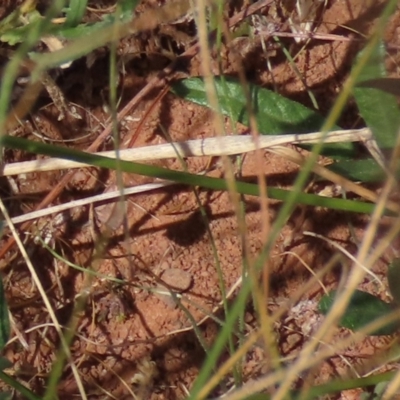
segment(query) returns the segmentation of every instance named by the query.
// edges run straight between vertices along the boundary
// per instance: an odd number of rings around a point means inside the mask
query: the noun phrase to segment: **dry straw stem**
[[[178,157],[182,158],[198,156],[226,156],[239,154],[286,144],[309,144],[318,143],[323,136],[320,132],[304,134],[270,135],[262,135],[258,137],[258,143],[255,142],[253,137],[249,135],[240,136],[236,135],[193,140],[129,149],[123,149],[118,152],[119,159],[126,161],[145,161],[158,160]],[[0,176],[6,176],[30,173],[35,172],[46,172],[54,170],[73,169],[92,166],[90,164],[82,163],[58,158],[40,159],[39,160],[8,164],[3,166]],[[367,128],[356,130],[343,130],[333,131],[324,136],[324,143],[352,142],[365,141],[370,140],[372,136],[371,131]],[[96,153],[97,155],[115,159],[116,151],[109,151]]]
[[[302,235],[314,237],[324,241],[331,245],[333,247],[337,249],[353,262],[354,265],[360,268],[364,269],[367,275],[370,274],[374,281],[376,281],[380,285],[382,290],[385,292],[386,288],[381,279],[372,271],[366,268],[363,264],[359,263],[357,259],[348,251],[345,248],[334,241],[328,238],[313,232],[304,231]]]
[[[79,207],[104,201],[117,199],[122,196],[127,196],[146,192],[159,189],[164,187],[173,185],[175,182],[167,181],[157,181],[157,182],[137,186],[129,188],[125,188],[122,190],[117,190],[108,192],[78,200],[75,200],[70,202],[39,210],[34,211],[12,218],[11,221],[13,224],[17,224],[54,214]],[[4,226],[8,225],[7,220]]]

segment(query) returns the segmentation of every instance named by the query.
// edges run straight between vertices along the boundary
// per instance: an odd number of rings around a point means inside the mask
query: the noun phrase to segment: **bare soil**
[[[68,324],[73,311],[73,305],[86,288],[90,288],[86,302],[78,315],[77,330],[71,345],[71,352],[89,398],[109,398],[182,399],[190,389],[205,358],[205,352],[193,328],[196,321],[206,346],[211,346],[219,330],[219,324],[206,316],[212,314],[223,320],[221,288],[209,234],[214,240],[227,293],[238,284],[243,272],[243,244],[238,232],[238,220],[228,193],[199,190],[199,196],[207,216],[205,222],[191,188],[177,186],[130,197],[125,201],[125,213],[115,212],[115,203],[77,208],[61,217],[52,216],[40,219],[28,232],[20,231],[31,260],[62,325]],[[308,106],[312,106],[308,91],[314,94],[322,114],[328,114],[363,42],[356,40],[370,32],[383,7],[384,1],[331,0],[323,13],[317,33],[340,35],[344,40],[311,40],[307,43],[295,44],[293,38],[283,38],[282,42],[295,57],[298,74],[279,48],[272,46],[265,54],[259,41],[245,38],[223,48],[223,72],[235,76],[238,72],[238,56],[248,80],[279,92]],[[270,259],[270,297],[265,299],[265,306],[272,314],[312,277],[311,272],[321,269],[337,250],[322,240],[303,235],[306,230],[327,237],[354,255],[369,221],[366,216],[353,215],[322,209],[299,207],[283,230]],[[100,48],[92,66],[88,68],[85,60],[79,60],[55,79],[83,119],[68,116],[58,122],[58,112],[45,93],[30,116],[12,134],[39,141],[36,133],[73,148],[86,149],[103,130],[110,118],[105,105],[108,97],[108,51]],[[6,292],[13,320],[13,340],[6,346],[5,355],[13,364],[13,373],[28,387],[41,394],[59,346],[56,332],[17,247],[3,254],[2,266]],[[158,87],[142,100],[120,124],[122,146],[141,146],[167,142],[163,132],[167,131],[173,141],[215,136],[211,111],[168,94],[156,100],[162,88]],[[122,61],[119,88],[122,107],[178,55],[187,49],[195,33],[190,23],[178,27],[162,27],[154,32],[124,39],[117,48]],[[276,336],[282,357],[294,357],[321,321],[316,305],[324,290],[316,284],[276,325]],[[390,342],[391,338],[373,337],[354,345],[322,365],[320,369],[298,379],[297,386],[322,383],[357,371],[361,376],[369,367],[368,360]],[[1,192],[12,217],[32,211],[66,172],[48,172],[2,179]],[[90,168],[78,170],[54,203],[60,203],[115,189],[117,180],[113,172]],[[255,183],[261,167],[268,184],[285,188],[292,184],[298,171],[296,165],[266,152],[261,166],[251,154],[245,157],[242,171],[243,179]],[[253,259],[258,255],[264,243],[259,198],[244,196],[247,246]],[[244,363],[244,381],[255,379],[272,368],[268,353],[261,342],[252,348]],[[56,259],[33,238],[39,231],[47,233],[49,245],[71,262],[129,283],[124,285],[97,278],[88,279],[79,271]],[[393,76],[399,75],[399,9],[387,29],[388,67]],[[59,387],[60,398],[71,399],[79,393],[71,368],[66,366]],[[195,56],[179,64],[182,76],[202,75],[201,58]],[[344,128],[362,126],[355,106],[351,101],[339,122]],[[32,159],[36,156],[6,149],[3,160],[8,163]],[[337,265],[322,281],[327,288],[337,287],[342,265]],[[373,268],[386,285],[386,268],[394,254],[388,253]],[[367,276],[360,288],[389,299],[384,290]],[[258,325],[255,311],[249,303],[246,315],[246,333],[253,331]],[[208,159],[187,159],[188,171],[201,172],[207,168]],[[113,2],[93,2],[90,18],[95,21]],[[142,184],[153,180],[135,175],[122,174],[125,186]],[[270,201],[268,215],[272,223],[280,209],[280,202]],[[152,164],[182,170],[180,162],[168,160]],[[359,391],[349,391],[330,398],[358,399]],[[216,161],[210,176],[223,177],[222,166]],[[153,0],[142,0],[138,13],[156,5]],[[234,383],[228,380],[212,394],[221,394]],[[169,295],[167,286],[180,296],[181,306]],[[109,140],[103,143],[102,149],[113,149],[113,142]],[[6,230],[1,243],[6,244],[12,234]],[[335,335],[336,342],[346,334],[344,330]],[[233,129],[226,119],[227,132]],[[237,288],[229,296],[234,299]],[[247,128],[238,126],[240,133]]]

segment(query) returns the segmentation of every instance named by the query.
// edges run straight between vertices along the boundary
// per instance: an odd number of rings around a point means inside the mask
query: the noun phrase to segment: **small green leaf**
[[[111,26],[116,23],[117,19],[119,22],[126,22],[132,19],[133,14],[134,10],[130,9],[129,11],[124,11],[120,14],[118,19],[116,18],[115,14],[106,14],[102,19],[102,20],[95,23],[81,24],[73,27],[65,26],[60,27],[54,26],[51,32],[53,35],[69,40],[78,39],[82,38],[87,35],[93,34],[97,31],[104,29]]]
[[[395,302],[399,305],[400,305],[400,258],[395,258],[392,262],[388,267],[388,271],[387,276],[389,287],[391,294],[393,297]]]
[[[0,35],[1,35],[13,29],[17,26],[21,24],[19,24],[20,12],[18,8],[17,10],[15,10],[9,15],[7,17],[0,21]]]
[[[66,20],[64,24],[65,27],[72,27],[76,26],[81,22],[86,10],[87,2],[87,0],[70,0],[68,10],[66,14]]]
[[[251,106],[254,111],[260,133],[267,135],[297,133],[303,133],[319,131],[324,122],[324,118],[320,114],[294,101],[288,99],[274,92],[249,83],[248,88],[250,94]],[[237,121],[245,125],[249,125],[249,115],[247,111],[247,104],[243,89],[240,83],[234,80],[215,77],[215,86],[221,111],[225,115],[231,116]],[[179,96],[200,105],[209,106],[204,81],[200,78],[189,78],[176,83],[172,87],[172,91]],[[322,153],[338,159],[349,158],[354,152],[354,143],[341,143],[333,145],[325,145]]]
[[[357,80],[358,84],[354,89],[354,95],[361,115],[372,131],[379,147],[383,149],[394,148],[397,138],[398,130],[400,126],[400,113],[396,97],[393,95],[376,87],[367,87],[365,82],[369,82],[386,77],[386,71],[384,63],[386,50],[384,43],[379,42],[372,53],[367,64],[364,67]],[[362,56],[362,51],[358,57]]]
[[[114,14],[107,14],[99,21],[94,23],[82,24],[79,23],[82,19],[86,6],[88,0],[71,0],[69,8],[67,10],[67,19],[65,23],[61,25],[57,24],[50,25],[46,33],[69,40],[78,39],[84,36],[92,34],[98,30],[104,29],[111,26],[117,21],[122,22],[126,22],[132,19],[138,0],[127,0],[121,1],[121,13],[117,16]],[[35,24],[39,22],[42,17],[38,11],[33,10],[28,13],[22,23],[19,19],[21,14],[14,11],[12,20],[8,16],[6,22],[0,20],[0,41],[5,42],[11,45],[15,45],[23,41]]]
[[[370,159],[352,160],[339,160],[332,164],[327,167],[327,168],[336,173],[337,173],[346,178],[353,181],[357,181],[369,183],[381,183],[387,179],[387,174],[378,163],[374,160],[369,158]],[[398,162],[395,172],[395,176],[400,180],[400,162]]]
[[[341,326],[355,331],[359,330],[375,320],[391,313],[394,309],[393,305],[385,302],[373,295],[363,291],[357,290],[352,295],[348,308],[344,313],[340,322]],[[336,291],[332,291],[327,295],[323,296],[320,301],[318,307],[320,312],[325,315],[328,314],[332,307],[335,305]],[[390,335],[396,332],[400,326],[399,321],[382,327],[369,334],[372,335]]]
[[[374,387],[373,392],[374,393],[362,393],[360,397],[360,400],[378,400],[382,399],[382,397],[388,385],[388,382],[380,382]]]
[[[350,180],[354,181],[367,182],[371,183],[376,182],[381,182],[385,180],[387,176],[381,167],[372,159],[366,159],[362,160],[340,160],[328,166],[328,169]]]
[[[0,20],[0,35],[15,28],[16,27],[21,25],[21,17],[24,13],[21,7],[17,7],[17,8],[4,18]]]
[[[8,309],[6,301],[3,286],[1,278],[0,281],[0,350],[2,350],[7,342],[9,338],[10,332],[10,326]]]
[[[0,27],[0,41],[8,44],[12,46],[22,42],[27,35],[29,35],[30,30],[39,23],[42,17],[38,11],[34,10],[25,16],[24,21],[14,21],[14,26],[9,26],[7,25]]]
[[[372,88],[377,89],[396,96],[400,96],[400,79],[396,78],[377,78],[375,79],[371,79],[360,82],[357,85],[357,87]]]
[[[128,13],[131,15],[136,8],[139,2],[139,0],[119,0],[118,4],[119,4],[122,13]]]
[[[1,357],[0,358],[0,371],[2,371],[7,368],[9,368],[13,365],[7,358]]]

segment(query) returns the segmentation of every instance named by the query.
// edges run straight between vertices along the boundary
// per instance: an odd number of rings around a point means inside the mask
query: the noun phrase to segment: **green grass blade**
[[[333,380],[327,383],[309,388],[307,393],[294,391],[291,393],[289,398],[295,400],[312,400],[322,398],[322,396],[331,395],[342,391],[360,388],[364,388],[378,385],[390,381],[395,375],[396,371],[391,371],[359,378],[352,378],[344,379],[342,378]],[[246,397],[246,400],[267,400],[271,398],[271,395],[258,393]]]
[[[248,279],[244,281],[241,290],[236,298],[234,303],[230,310],[229,314],[226,316],[225,325],[221,328],[219,333],[208,356],[205,360],[200,372],[190,392],[189,400],[193,400],[196,399],[199,392],[210,376],[218,362],[219,356],[225,349],[226,344],[242,312],[246,305],[247,300],[251,292],[251,281]]]
[[[2,350],[9,339],[10,333],[10,325],[8,309],[7,302],[5,296],[2,280],[0,278],[0,350]]]
[[[2,371],[0,371],[0,380],[1,380],[12,387],[27,399],[30,400],[43,400],[38,396],[26,387],[20,383],[15,379],[11,377],[7,374]]]
[[[399,305],[400,305],[400,259],[396,258],[389,264],[388,269],[387,276],[390,292],[395,302]]]
[[[294,397],[295,400],[299,399],[304,400],[310,400],[319,398],[326,395],[341,392],[341,391],[354,389],[372,386],[374,386],[380,383],[390,381],[394,377],[396,372],[392,371],[393,372],[387,372],[375,375],[372,375],[365,377],[350,379],[342,379],[344,378],[333,380],[328,383],[310,388],[306,395],[300,394]]]
[[[67,159],[90,164],[97,167],[106,168],[114,170],[119,169],[125,172],[174,181],[178,183],[185,184],[192,186],[200,186],[205,188],[224,191],[228,189],[227,182],[223,179],[191,174],[186,172],[176,171],[165,168],[148,165],[132,162],[117,160],[67,148],[31,141],[25,139],[4,135],[0,141],[0,145],[29,152]],[[351,212],[364,213],[371,213],[374,208],[374,204],[350,200],[325,197],[300,192],[296,194],[295,200],[296,204],[301,204],[324,207]],[[238,193],[256,196],[259,196],[259,185],[237,181],[236,188]],[[289,197],[293,195],[291,191],[282,189],[269,187],[268,192],[268,197],[286,202]]]

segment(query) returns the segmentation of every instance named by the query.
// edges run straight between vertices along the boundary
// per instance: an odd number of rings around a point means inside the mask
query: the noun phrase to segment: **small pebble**
[[[190,273],[186,271],[176,268],[170,268],[165,270],[161,276],[162,281],[166,283],[169,287],[179,293],[181,293],[189,289],[191,285],[192,281],[192,277]]]

